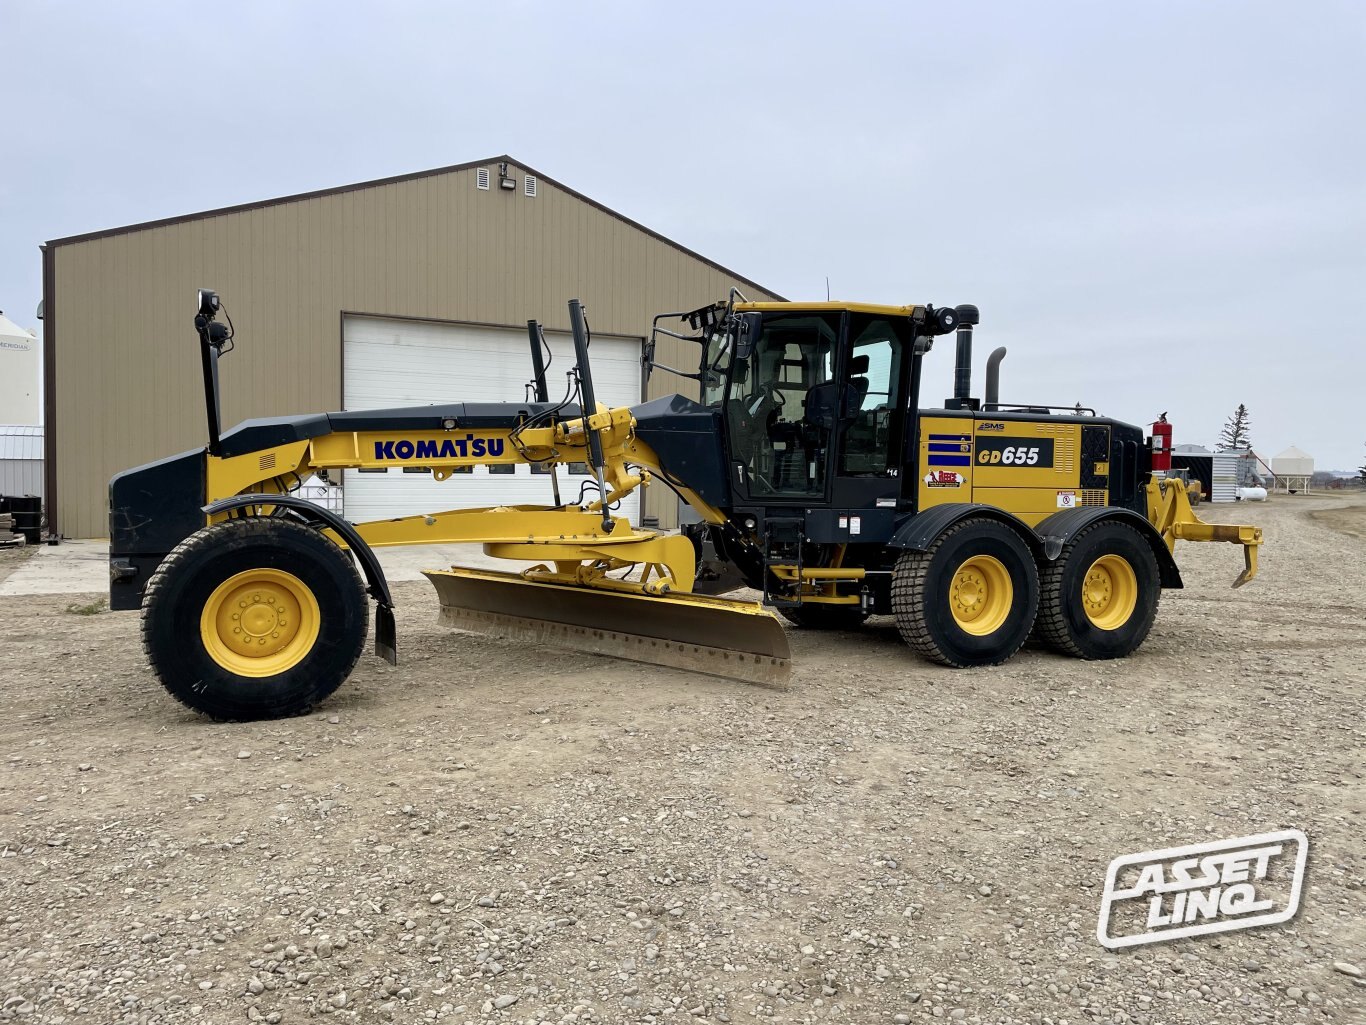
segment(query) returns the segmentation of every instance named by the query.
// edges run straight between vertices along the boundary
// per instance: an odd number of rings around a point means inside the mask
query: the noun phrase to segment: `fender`
[[[209,517],[242,508],[264,505],[288,508],[299,513],[312,527],[324,526],[336,532],[359,562],[368,584],[367,592],[377,603],[376,626],[376,655],[397,666],[396,631],[391,593],[382,568],[373,551],[350,522],[335,513],[296,496],[277,494],[244,494],[221,499],[203,507],[204,514]]]
[[[887,546],[893,548],[925,552],[937,538],[957,523],[969,517],[981,517],[1003,523],[1016,531],[1027,544],[1037,559],[1047,558],[1041,539],[1025,522],[997,507],[974,503],[949,503],[935,506],[911,516],[898,526]]]
[[[1132,510],[1110,506],[1100,507],[1083,507],[1060,511],[1049,516],[1034,528],[1042,543],[1046,557],[1051,561],[1057,558],[1067,543],[1084,529],[1102,520],[1112,520],[1133,528],[1148,542],[1157,561],[1161,586],[1166,589],[1183,589],[1183,583],[1178,566],[1160,534],[1145,517]]]

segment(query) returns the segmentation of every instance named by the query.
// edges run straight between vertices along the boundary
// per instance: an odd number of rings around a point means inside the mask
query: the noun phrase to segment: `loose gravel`
[[[1259,522],[1269,534],[1258,581],[1231,591],[1241,558],[1230,545],[1183,546],[1187,591],[1165,593],[1151,640],[1133,659],[1091,664],[1028,649],[1004,668],[955,672],[915,660],[883,619],[857,634],[791,633],[797,669],[786,693],[450,632],[435,625],[435,599],[426,583],[398,584],[401,667],[365,655],[350,683],[314,715],[289,721],[221,726],[193,716],[161,691],[141,656],[135,613],[68,614],[74,597],[0,598],[0,1021],[120,1023],[335,1022],[731,1022],[1202,1023],[1366,1022],[1366,800],[1366,547],[1362,499],[1280,498],[1263,505],[1201,508],[1208,518]],[[1093,935],[1107,862],[1120,854],[1294,826],[1310,836],[1309,875],[1299,916],[1285,925],[1107,953]]]

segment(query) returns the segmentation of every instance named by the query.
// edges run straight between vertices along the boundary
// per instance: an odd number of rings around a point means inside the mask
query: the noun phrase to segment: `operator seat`
[[[850,380],[848,390],[846,394],[845,411],[846,418],[853,417],[860,412],[869,391],[869,380],[865,377],[855,377]],[[868,357],[864,356],[859,358],[867,362]]]
[[[839,382],[832,379],[815,385],[806,393],[803,417],[809,427],[828,431],[833,430],[837,423],[836,411]],[[861,409],[870,387],[868,379],[862,376],[851,376],[845,396],[844,407],[838,419],[847,420],[857,415]],[[861,375],[867,373],[870,363],[868,355],[860,355],[852,358],[850,365],[850,375]]]

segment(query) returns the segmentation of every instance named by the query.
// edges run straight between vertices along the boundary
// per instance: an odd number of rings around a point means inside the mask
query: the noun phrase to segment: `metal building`
[[[43,458],[43,430],[42,426],[0,424],[0,496],[41,496],[43,492],[44,463]]]
[[[696,393],[692,382],[657,372],[642,397],[641,348],[655,314],[696,308],[739,288],[752,299],[779,298],[776,294],[503,155],[450,167],[49,241],[43,248],[47,505],[50,529],[70,538],[107,534],[107,482],[118,470],[204,444],[205,431],[197,347],[191,322],[196,287],[218,290],[237,329],[237,348],[221,365],[225,425],[256,416],[470,400],[521,400],[530,372],[525,323],[532,317],[545,323],[554,354],[550,389],[565,387],[567,298],[582,298],[589,312],[598,398],[614,405],[678,391]],[[343,504],[353,520],[499,502],[549,501],[546,479],[522,465],[511,475],[491,475],[486,467],[441,483],[422,473],[345,474]],[[677,500],[660,485],[646,497],[643,515],[674,526]],[[658,354],[664,364],[696,366],[695,347],[665,339]]]
[[[1240,464],[1244,457],[1242,450],[1216,452],[1211,456],[1212,466],[1212,481],[1210,491],[1210,502],[1232,502],[1237,500],[1237,490],[1240,484],[1239,473]]]

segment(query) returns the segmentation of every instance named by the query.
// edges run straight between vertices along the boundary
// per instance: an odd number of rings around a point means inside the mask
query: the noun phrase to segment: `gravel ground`
[[[1185,546],[1179,553],[1189,590],[1165,593],[1153,636],[1134,659],[1088,664],[1029,650],[999,669],[953,673],[914,660],[884,620],[857,634],[792,634],[797,667],[790,691],[778,692],[553,650],[528,650],[435,627],[435,599],[427,583],[399,584],[401,668],[365,656],[351,681],[316,715],[272,724],[216,725],[193,716],[163,693],[142,660],[135,613],[86,613],[99,595],[0,599],[3,683],[0,725],[0,1020],[108,1022],[358,1021],[529,1022],[749,1021],[1139,1023],[1366,1022],[1366,808],[1362,788],[1366,726],[1366,501],[1284,497],[1264,505],[1202,508],[1208,518],[1259,522],[1269,533],[1259,580],[1232,592],[1240,556],[1228,545]],[[1309,874],[1299,917],[1285,925],[1107,953],[1093,936],[1106,865],[1116,855],[1295,826],[1310,836]]]

